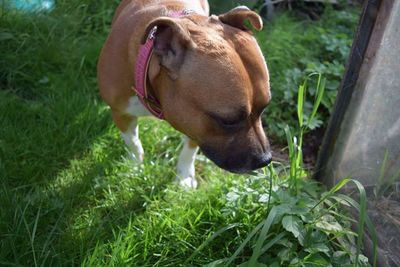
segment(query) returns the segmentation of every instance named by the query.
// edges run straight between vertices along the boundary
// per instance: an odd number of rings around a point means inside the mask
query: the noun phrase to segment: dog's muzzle
[[[244,173],[264,167],[269,165],[272,160],[272,156],[270,151],[258,153],[250,152],[247,153],[245,152],[221,153],[209,147],[205,146],[200,146],[201,151],[211,160],[219,167],[228,171],[235,173]]]

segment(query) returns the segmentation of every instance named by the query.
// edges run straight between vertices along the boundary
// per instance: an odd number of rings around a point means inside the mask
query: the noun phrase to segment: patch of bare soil
[[[303,159],[304,165],[306,169],[313,170],[316,164],[319,150],[322,144],[323,137],[325,132],[325,128],[320,128],[305,134],[303,144]],[[272,154],[274,161],[285,163],[289,162],[288,152],[287,145],[278,142],[272,139],[271,146]]]
[[[368,214],[375,226],[378,237],[379,255],[383,261],[381,266],[400,267],[400,193],[399,186],[394,186],[390,194],[379,199],[369,201]]]

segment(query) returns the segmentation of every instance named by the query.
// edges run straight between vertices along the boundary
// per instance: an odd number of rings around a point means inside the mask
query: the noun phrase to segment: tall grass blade
[[[346,178],[341,181],[326,194],[324,196],[310,211],[314,209],[328,198],[332,196],[336,192],[345,186],[349,182],[353,182],[356,186],[360,194],[360,205],[355,201],[349,197],[341,195],[343,199],[344,199],[355,208],[358,210],[359,214],[358,229],[357,234],[358,236],[357,241],[356,264],[355,266],[358,266],[358,262],[362,244],[363,244],[364,225],[367,224],[368,229],[372,235],[374,251],[374,267],[376,266],[376,254],[377,252],[376,247],[377,243],[376,233],[372,223],[368,218],[366,209],[367,205],[367,199],[365,190],[363,186],[359,181],[352,179]]]
[[[382,194],[392,185],[400,178],[400,167],[395,174],[389,178],[388,183],[386,183],[386,185],[383,190]]]
[[[378,198],[382,197],[391,185],[393,185],[395,182],[400,176],[400,167],[395,173],[395,174],[385,181],[385,175],[387,167],[388,156],[389,156],[388,150],[386,150],[382,164],[380,170],[380,174],[378,180],[378,184],[375,190],[374,189],[375,195],[375,197]]]
[[[263,228],[262,229],[257,240],[256,245],[253,251],[253,253],[249,262],[249,266],[255,266],[259,257],[261,256],[262,251],[262,247],[267,237],[268,232],[277,214],[276,207],[273,207],[269,213],[267,218],[264,222]]]
[[[373,243],[373,267],[376,267],[377,259],[377,234],[374,226],[372,222],[368,216],[366,214],[365,219],[365,223],[367,226],[369,234],[370,233]],[[350,197],[346,195],[341,194],[337,196],[339,197],[347,202],[352,206],[358,211],[361,209],[360,204],[358,204],[355,200]]]
[[[268,167],[270,176],[269,183],[269,190],[268,194],[269,192],[268,199],[267,210],[268,214],[270,211],[271,201],[272,191],[273,181],[273,177],[274,169],[273,164],[270,164]]]
[[[310,213],[312,211],[318,206],[335,193],[342,188],[349,182],[352,180],[348,178],[346,178],[342,180],[337,184],[328,192],[321,198],[321,200],[310,209]]]
[[[187,265],[199,252],[211,242],[219,236],[225,232],[233,228],[237,227],[241,225],[240,223],[236,223],[234,224],[230,224],[222,228],[217,231],[212,235],[197,248],[192,254],[184,263],[184,265]]]
[[[322,78],[322,76],[323,75],[319,74],[317,86],[316,98],[314,103],[312,112],[307,124],[311,124],[310,123],[315,117],[317,113],[319,107],[321,103],[323,95],[324,95],[326,82],[326,78]]]
[[[294,154],[294,150],[293,137],[291,133],[290,129],[288,125],[286,125],[285,128],[285,132],[287,140],[289,152],[289,157],[293,156]]]
[[[289,126],[288,125],[285,127],[285,131],[288,145],[289,152],[290,168],[290,181],[293,182],[293,179],[296,179],[295,175],[296,161],[296,150],[292,134],[291,133]]]
[[[238,248],[235,252],[229,259],[226,265],[226,266],[230,266],[230,264],[234,261],[244,248],[247,244],[254,236],[260,229],[264,224],[266,220],[264,220],[255,227],[246,238]]]
[[[35,238],[36,234],[37,226],[40,214],[41,205],[36,215],[36,217],[32,231],[32,233],[29,228],[30,228],[28,223],[25,217],[25,214],[26,210],[30,204],[31,203],[28,203],[25,208],[23,212],[22,211],[21,216],[27,232],[29,236],[30,244],[32,250],[32,254],[34,263],[34,266],[37,267],[38,266],[35,248],[34,243]]]
[[[378,180],[378,188],[377,197],[380,196],[380,191],[382,190],[379,190],[384,183],[385,172],[386,170],[388,158],[388,150],[386,150],[385,153],[383,161],[381,165],[380,172]]]
[[[361,250],[361,247],[363,243],[365,221],[365,219],[367,215],[366,213],[366,209],[367,205],[365,188],[363,186],[360,182],[356,180],[352,180],[356,185],[359,191],[360,195],[360,200],[359,219],[358,230],[357,235],[358,233],[357,244],[356,265],[356,267],[358,266],[358,262]]]
[[[301,84],[299,87],[298,96],[297,108],[298,120],[300,128],[304,127],[303,126],[303,122],[304,112],[303,108],[304,108],[305,89],[306,82],[304,82],[302,86]]]
[[[95,247],[91,253],[91,255],[85,258],[81,265],[83,267],[89,267],[96,266],[96,260],[97,262],[101,251],[101,250],[99,242],[97,242]]]
[[[274,245],[278,242],[284,237],[285,237],[286,233],[287,232],[283,232],[281,233],[271,240],[266,244],[264,246],[261,250],[261,254],[259,255],[263,255],[266,252]]]

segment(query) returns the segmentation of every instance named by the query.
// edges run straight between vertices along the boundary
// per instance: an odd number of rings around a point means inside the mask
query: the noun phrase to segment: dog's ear
[[[161,65],[167,68],[171,74],[176,73],[183,62],[187,48],[194,45],[193,41],[191,39],[188,31],[183,26],[181,19],[177,18],[161,17],[149,23],[146,28],[145,34],[142,40],[143,45],[155,27],[157,28],[154,34],[154,43],[153,52],[159,57]]]
[[[248,30],[248,29],[245,25],[245,21],[248,19],[251,24],[255,29],[259,31],[262,30],[263,26],[263,22],[261,17],[255,12],[250,10],[248,7],[244,6],[240,6],[235,8],[224,14],[219,15],[219,17],[220,21],[231,26],[238,28],[242,30]]]

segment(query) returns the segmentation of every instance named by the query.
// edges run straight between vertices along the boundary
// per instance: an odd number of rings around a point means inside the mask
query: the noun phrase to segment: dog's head
[[[207,17],[194,14],[186,17],[180,18],[161,17],[154,20],[147,26],[146,34],[156,25],[158,29],[155,39],[154,51],[157,63],[151,64],[149,74],[152,88],[158,88],[154,91],[161,103],[165,118],[173,127],[182,132],[198,143],[204,154],[222,168],[234,172],[244,172],[266,166],[271,160],[271,156],[269,144],[261,123],[261,115],[270,100],[269,75],[265,61],[256,40],[245,25],[247,19],[256,30],[262,30],[262,20],[259,15],[245,7],[238,7],[223,15]]]

